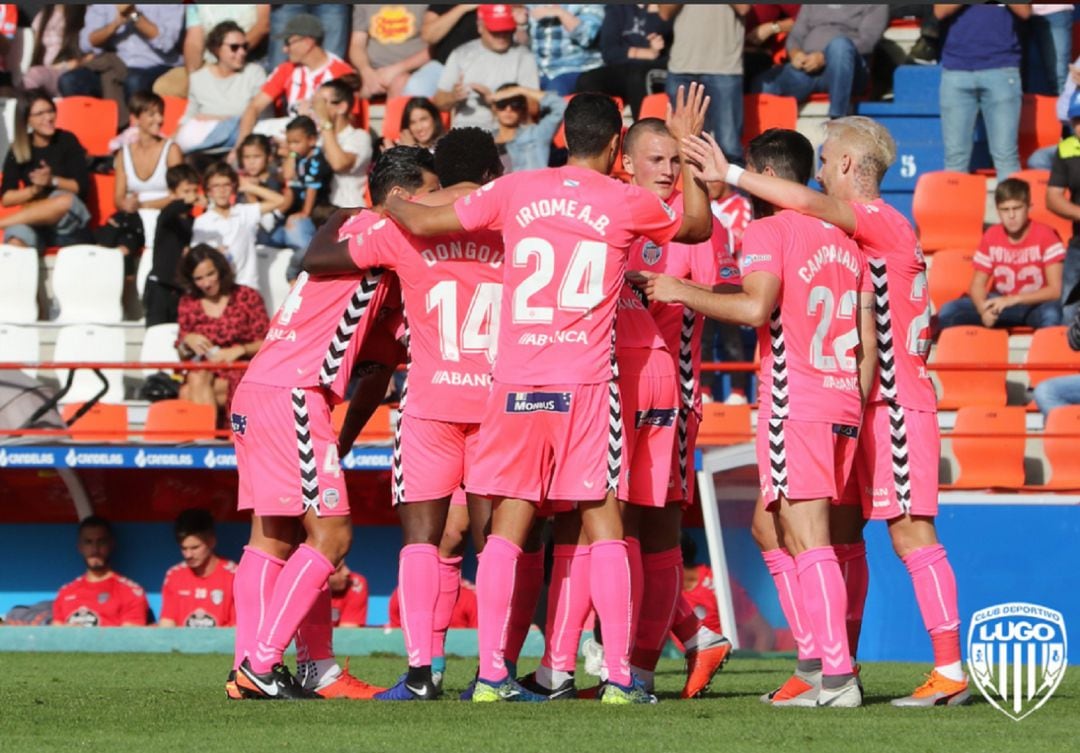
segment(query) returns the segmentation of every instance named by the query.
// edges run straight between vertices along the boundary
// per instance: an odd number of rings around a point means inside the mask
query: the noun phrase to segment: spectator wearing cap
[[[970,168],[976,119],[981,112],[986,128],[989,149],[999,181],[1020,169],[1018,135],[1022,96],[1020,68],[1021,48],[1019,37],[1020,21],[1029,18],[1031,11],[1028,5],[984,5],[936,4],[934,13],[942,22],[942,35],[940,101],[942,134],[946,170],[967,172]]]
[[[184,21],[184,9],[179,5],[92,4],[87,10],[84,25],[79,37],[82,50],[96,54],[114,51],[127,66],[127,76],[124,81],[125,96],[128,100],[135,92],[151,90],[156,79],[181,63],[179,44]],[[93,72],[83,66],[61,76],[60,88],[66,95],[83,94],[92,96],[97,82],[88,80],[85,74]],[[69,77],[78,77],[75,82],[63,82]]]
[[[282,32],[274,37],[280,40],[289,58],[274,70],[260,91],[248,104],[240,120],[236,143],[240,143],[252,132],[264,134],[281,141],[288,122],[298,115],[312,115],[311,101],[319,87],[326,82],[355,72],[352,67],[338,56],[321,47],[325,28],[315,15],[299,14],[290,19]],[[284,100],[285,116],[256,123],[259,116],[270,104]]]
[[[322,2],[310,4],[290,4],[274,5],[270,16],[271,33],[274,38],[283,38],[285,30],[295,17],[304,14],[312,14],[319,20],[324,30],[322,46],[327,52],[340,58],[345,58],[349,40],[351,4]],[[273,69],[286,61],[286,52],[282,48],[271,45],[267,59],[268,71]]]
[[[888,5],[808,5],[801,9],[787,38],[788,62],[765,72],[751,85],[753,91],[794,97],[803,103],[815,92],[827,92],[829,96],[829,118],[838,118],[850,114],[852,94],[865,88],[869,77],[869,57],[890,22]]]
[[[604,18],[603,6],[596,4],[530,4],[528,19],[530,46],[534,53],[541,76],[541,89],[564,96],[574,92],[579,76],[584,72],[597,68],[604,63],[599,45],[599,34]]]
[[[450,54],[440,78],[433,101],[440,110],[453,112],[454,127],[473,126],[489,129],[495,125],[495,119],[484,94],[497,91],[503,84],[514,83],[532,89],[539,89],[539,73],[534,55],[529,49],[515,43],[514,36],[517,26],[510,4],[480,5],[477,12],[479,38],[460,47]]]
[[[1073,95],[1066,113],[1074,134],[1061,141],[1053,155],[1046,197],[1047,209],[1059,216],[1072,221],[1073,225],[1072,237],[1067,247],[1062,276],[1062,321],[1072,323],[1077,316],[1078,306],[1072,293],[1080,282],[1080,92],[1074,88]]]
[[[349,49],[349,60],[360,73],[362,86],[359,96],[366,99],[381,94],[391,98],[401,95],[412,73],[431,60],[429,48],[420,35],[420,22],[427,6],[420,4],[397,4],[393,5],[354,5],[353,10],[353,28]]]
[[[437,90],[440,76],[451,53],[459,47],[478,38],[477,21],[477,4],[436,4],[427,6],[420,29],[420,37],[429,47],[431,60],[413,73],[403,91],[403,96],[431,98]],[[518,25],[523,28],[523,21]]]

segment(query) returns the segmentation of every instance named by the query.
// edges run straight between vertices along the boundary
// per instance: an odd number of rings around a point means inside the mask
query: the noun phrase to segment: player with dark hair
[[[886,520],[895,551],[910,573],[917,602],[933,646],[934,668],[927,681],[907,697],[893,700],[894,705],[920,707],[964,704],[971,698],[961,661],[956,579],[943,544],[938,541],[934,520],[938,510],[938,479],[935,473],[916,473],[916,469],[937,467],[941,450],[935,396],[926,365],[930,344],[926,262],[911,223],[880,197],[880,183],[896,156],[896,144],[887,129],[869,118],[854,116],[828,122],[818,177],[825,193],[765,174],[737,174],[739,187],[780,207],[793,209],[836,225],[858,242],[867,256],[874,287],[879,372],[864,413],[853,477],[844,495],[845,504],[833,509],[840,514],[843,538],[835,544],[845,574],[849,603],[849,643],[855,652],[869,577],[862,531],[864,520]],[[764,553],[778,584],[795,568],[789,553],[775,545]],[[725,162],[707,141],[689,145],[697,157],[705,163],[715,159],[717,173],[728,174]],[[777,693],[814,692],[812,683],[797,674]],[[1027,202],[1024,187],[1007,180],[998,184],[1008,197]],[[799,621],[782,598],[789,624]]]
[[[865,257],[853,241],[832,225],[755,200],[755,217],[744,236],[741,291],[727,294],[703,289],[673,277],[639,272],[651,300],[681,303],[714,319],[758,327],[762,353],[757,451],[762,503],[755,508],[754,533],[776,526],[794,559],[799,593],[822,661],[820,692],[786,701],[773,700],[774,705],[860,706],[863,696],[851,660],[845,626],[847,603],[844,579],[829,534],[830,506],[841,498],[852,467],[864,399],[870,390],[876,364],[873,298]],[[808,140],[796,131],[770,129],[749,143],[748,170],[806,184],[813,170],[814,152]],[[702,180],[718,180],[716,169],[694,170]],[[736,180],[741,168],[730,167]]]
[[[502,231],[507,253],[494,380],[481,422],[476,462],[467,470],[466,489],[493,498],[492,526],[477,573],[480,667],[473,702],[535,699],[509,676],[503,652],[518,560],[540,503],[557,512],[579,512],[590,547],[590,592],[606,631],[605,662],[610,679],[601,696],[606,704],[654,701],[629,672],[631,579],[621,517],[615,495],[621,473],[622,414],[613,365],[614,318],[630,245],[641,234],[660,244],[673,239],[696,242],[709,238],[711,224],[706,195],[685,166],[686,210],[681,218],[651,192],[607,178],[618,152],[622,125],[619,111],[607,96],[584,92],[570,101],[565,118],[569,160],[567,166],[507,175],[444,207],[425,207],[392,198],[386,210],[412,234],[426,236],[487,229]],[[680,89],[672,123],[679,136],[700,132],[707,101],[698,85],[691,85],[689,97]]]
[[[86,572],[75,580],[61,587],[54,601],[52,617],[53,624],[97,627],[142,626],[147,624],[149,608],[145,593],[137,583],[116,573],[109,563],[116,543],[109,520],[93,514],[83,519],[78,526],[78,550],[86,565]]]
[[[163,627],[231,627],[235,621],[233,586],[236,564],[217,555],[215,549],[217,543],[213,517],[209,511],[201,508],[192,508],[179,513],[174,525],[175,537],[184,560],[167,571],[162,588],[162,609],[158,624]]]
[[[350,547],[352,527],[339,454],[349,449],[361,426],[382,398],[389,376],[401,357],[392,324],[380,309],[397,305],[396,281],[378,269],[335,278],[313,279],[302,272],[272,321],[262,349],[246,372],[231,407],[240,483],[240,509],[254,511],[252,535],[238,566],[235,585],[237,612],[236,683],[242,694],[272,699],[324,696],[370,697],[377,690],[344,673],[333,658],[329,577]],[[342,211],[331,217],[311,242],[314,249],[327,245],[345,247],[380,218],[378,212],[362,211],[354,216]],[[356,390],[340,437],[335,437],[330,421],[330,408],[342,400],[354,367],[370,360],[383,367],[361,370],[372,382]],[[419,163],[396,172],[406,196],[434,188],[436,178]],[[283,651],[296,634],[306,649],[298,652],[299,680],[282,664]],[[376,180],[373,191],[387,188]]]
[[[476,462],[477,417],[482,413],[489,389],[501,297],[503,254],[501,235],[491,231],[422,238],[407,235],[393,222],[378,222],[353,241],[346,256],[333,248],[312,249],[305,264],[310,274],[356,274],[365,269],[381,267],[395,272],[401,284],[409,352],[408,374],[394,446],[393,497],[402,522],[405,543],[399,557],[399,605],[409,664],[408,671],[393,688],[375,697],[381,700],[434,700],[440,691],[432,675],[434,616],[441,589],[440,545],[446,528],[452,495],[463,486],[466,470]],[[477,128],[452,129],[436,146],[434,162],[441,184],[457,190],[430,195],[430,201],[450,201],[501,175],[502,164],[491,134]]]

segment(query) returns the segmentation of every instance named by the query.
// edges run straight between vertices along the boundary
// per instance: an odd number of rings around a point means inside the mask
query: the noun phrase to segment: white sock
[[[696,632],[684,645],[685,652],[695,651],[701,648],[708,648],[725,638],[720,634],[703,625],[701,625]]]
[[[631,673],[640,679],[650,693],[654,691],[655,671],[647,670],[631,665]]]
[[[304,687],[308,689],[322,689],[338,679],[343,672],[334,658],[307,662],[307,671],[302,680]]]
[[[549,690],[553,690],[567,681],[574,679],[574,673],[552,669],[547,667],[541,663],[538,667],[535,674],[536,679],[539,685]]]
[[[964,679],[964,675],[961,662],[957,661],[944,666],[935,666],[935,670],[940,674],[949,679],[961,683]]]

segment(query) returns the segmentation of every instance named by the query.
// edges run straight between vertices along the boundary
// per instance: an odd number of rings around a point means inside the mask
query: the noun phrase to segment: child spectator
[[[192,240],[194,244],[206,243],[219,250],[231,264],[235,272],[236,284],[258,289],[255,246],[257,233],[262,216],[284,206],[283,196],[246,178],[242,185],[235,171],[227,164],[219,162],[210,166],[204,175],[204,189],[208,199],[208,209],[194,221]],[[234,203],[238,188],[259,198],[259,204]]]
[[[343,560],[336,570],[329,577],[328,585],[331,593],[331,619],[334,627],[362,627],[366,625],[367,619],[369,592],[367,581],[363,575],[351,571]]]
[[[1061,290],[1065,249],[1055,230],[1028,217],[1031,207],[1030,188],[1026,181],[1010,178],[1000,182],[995,191],[995,201],[1001,222],[988,228],[972,261],[975,269],[968,295],[945,304],[938,315],[940,328],[964,325],[982,325],[990,328],[1026,326],[1037,328],[1060,325],[1062,321]]]
[[[177,321],[178,305],[182,289],[177,277],[179,262],[191,243],[194,219],[192,209],[200,200],[198,189],[199,180],[197,170],[186,164],[180,164],[168,169],[165,175],[171,201],[161,211],[157,219],[151,270],[147,278],[143,299],[147,327]]]
[[[174,534],[184,560],[167,571],[162,588],[162,606],[159,627],[226,627],[235,624],[235,614],[233,600],[233,582],[236,566],[234,562],[219,557],[214,550],[217,544],[213,516],[205,509],[192,508],[179,513],[174,525]]]
[[[89,516],[81,521],[78,528],[78,551],[86,566],[86,573],[60,588],[53,606],[53,624],[60,625],[102,627],[133,626],[146,626],[150,612],[145,592],[137,583],[116,573],[109,564],[115,545],[112,527],[108,520],[98,516]]]
[[[293,205],[293,190],[285,184],[281,176],[279,163],[273,159],[274,153],[273,145],[269,137],[259,134],[250,134],[239,146],[240,179],[249,178],[261,186],[284,196],[283,205],[287,207]],[[257,244],[281,247],[286,246],[284,231],[284,213],[279,209],[262,217],[257,235]],[[241,191],[237,200],[249,203],[260,203],[257,196]]]
[[[295,250],[287,271],[287,277],[290,282],[299,275],[303,258],[316,229],[314,213],[317,207],[330,207],[330,190],[333,171],[318,143],[318,133],[314,121],[304,115],[291,120],[286,129],[286,146],[288,154],[284,164],[284,173],[294,196],[292,205],[286,210],[285,235],[286,245]]]

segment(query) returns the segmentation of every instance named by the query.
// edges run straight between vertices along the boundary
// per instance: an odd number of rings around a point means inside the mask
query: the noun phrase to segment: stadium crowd
[[[731,650],[714,611],[703,619],[685,595],[711,579],[680,548],[681,503],[693,501],[692,475],[668,458],[693,446],[694,414],[709,395],[696,376],[702,357],[747,360],[746,332],[763,343],[758,449],[764,505],[755,513],[754,532],[799,648],[793,678],[762,700],[779,705],[858,706],[863,694],[855,657],[866,590],[865,519],[888,519],[894,548],[909,570],[934,651],[934,673],[898,706],[954,705],[970,698],[960,662],[955,578],[934,529],[937,479],[909,484],[908,444],[866,441],[908,421],[912,458],[937,446],[936,407],[924,364],[930,341],[914,308],[926,264],[910,224],[879,197],[880,182],[897,155],[888,131],[866,118],[850,117],[857,100],[888,97],[891,66],[941,62],[941,125],[948,170],[969,171],[976,116],[981,114],[998,182],[994,198],[1000,221],[984,233],[969,292],[923,323],[930,333],[961,325],[1049,327],[1071,322],[1080,268],[1080,233],[1067,240],[1031,217],[1032,187],[1017,178],[1020,97],[1035,90],[1062,98],[1062,130],[1080,128],[1080,103],[1068,40],[1056,32],[1073,6],[526,5],[233,6],[47,5],[33,18],[34,50],[3,171],[3,242],[41,249],[89,239],[89,171],[115,170],[115,212],[95,230],[97,242],[123,248],[133,276],[139,252],[154,255],[144,301],[148,323],[179,322],[178,352],[215,361],[253,360],[249,371],[193,372],[180,394],[214,406],[236,436],[242,508],[253,511],[252,537],[238,565],[216,555],[213,522],[202,510],[183,513],[174,531],[185,562],[166,573],[159,625],[237,626],[237,656],[226,687],[231,698],[335,696],[424,701],[441,693],[439,630],[470,620],[460,572],[463,541],[470,534],[483,552],[475,597],[481,656],[472,700],[543,700],[577,695],[572,651],[590,609],[603,636],[603,701],[651,703],[652,674],[669,632],[676,636],[688,660],[687,698],[702,693]],[[448,362],[475,356],[490,373],[496,329],[500,348],[492,379],[459,382],[499,395],[471,412],[414,378],[395,446],[394,493],[405,535],[396,603],[409,655],[408,673],[390,690],[368,686],[335,663],[330,626],[363,624],[364,578],[343,568],[351,537],[337,457],[356,437],[323,432],[327,405],[350,396],[350,415],[361,416],[385,395],[405,337],[412,370],[434,351]],[[427,292],[426,316],[406,321],[395,295],[415,312],[421,254],[397,257],[390,248],[426,249],[431,237],[469,240],[494,263],[516,241],[512,268],[553,263],[550,237],[521,236],[532,223],[578,241],[554,307],[530,302],[532,277],[514,282],[512,324],[482,294],[506,274],[485,269],[469,298]],[[89,517],[78,528],[87,573],[58,593],[52,619],[61,624],[147,624],[149,608],[140,586],[110,571],[111,526]],[[743,144],[743,93],[809,98],[826,93],[829,122],[818,175],[824,194],[806,188],[816,162],[809,141],[792,130],[772,129]],[[586,356],[619,356],[556,362],[575,342],[528,332],[527,325],[593,307],[609,249],[620,251],[637,274],[578,335]],[[544,579],[545,563],[531,523],[540,500],[555,518],[547,651],[536,673],[515,679],[516,659]],[[56,127],[56,98],[81,95],[116,102],[113,159],[92,161],[74,133]],[[1049,155],[1048,209],[1080,224],[1080,139],[1070,133]],[[259,243],[290,248],[290,294],[271,322],[258,291],[254,251]],[[792,355],[807,347],[815,373],[842,372],[809,408],[804,374],[786,372],[782,312]],[[916,334],[892,373],[891,339],[874,334],[875,305]],[[804,239],[832,249],[839,275],[810,288],[824,261],[789,269]],[[891,17],[918,18],[921,38],[905,59],[883,40]],[[519,493],[529,484],[499,462],[510,451],[543,467],[544,501]],[[854,323],[852,331],[805,334],[807,301]],[[450,302],[469,312],[459,339],[426,333]],[[498,499],[485,531],[470,494],[465,516],[450,495],[464,484],[471,493]],[[300,445],[300,495],[269,494]],[[893,304],[882,289],[884,238],[899,239],[910,258],[888,261]],[[371,99],[401,104],[377,135],[365,127]],[[453,482],[424,464],[431,449],[459,455]],[[661,399],[610,387],[617,373],[667,391]],[[663,91],[671,101],[666,118],[639,118],[645,98]],[[792,458],[828,460],[813,473],[787,475],[784,447]],[[188,101],[172,139],[162,135],[169,100]],[[673,271],[675,249],[696,249],[710,260]],[[571,208],[582,185],[594,190],[598,216]],[[655,335],[621,331],[635,310],[645,314]],[[663,343],[663,305],[676,306],[675,340]],[[281,664],[283,649],[296,639],[297,675]],[[561,213],[589,230],[565,231],[552,218]],[[746,385],[735,381],[726,399],[746,403]],[[597,502],[591,492],[594,477],[613,493]],[[662,428],[669,448],[647,462]],[[846,511],[830,532],[829,501]],[[649,597],[669,605],[663,616],[650,612]],[[467,287],[448,271],[444,291]],[[332,301],[315,315],[302,301]],[[550,348],[534,359],[524,345]],[[623,105],[636,123],[623,129]]]

